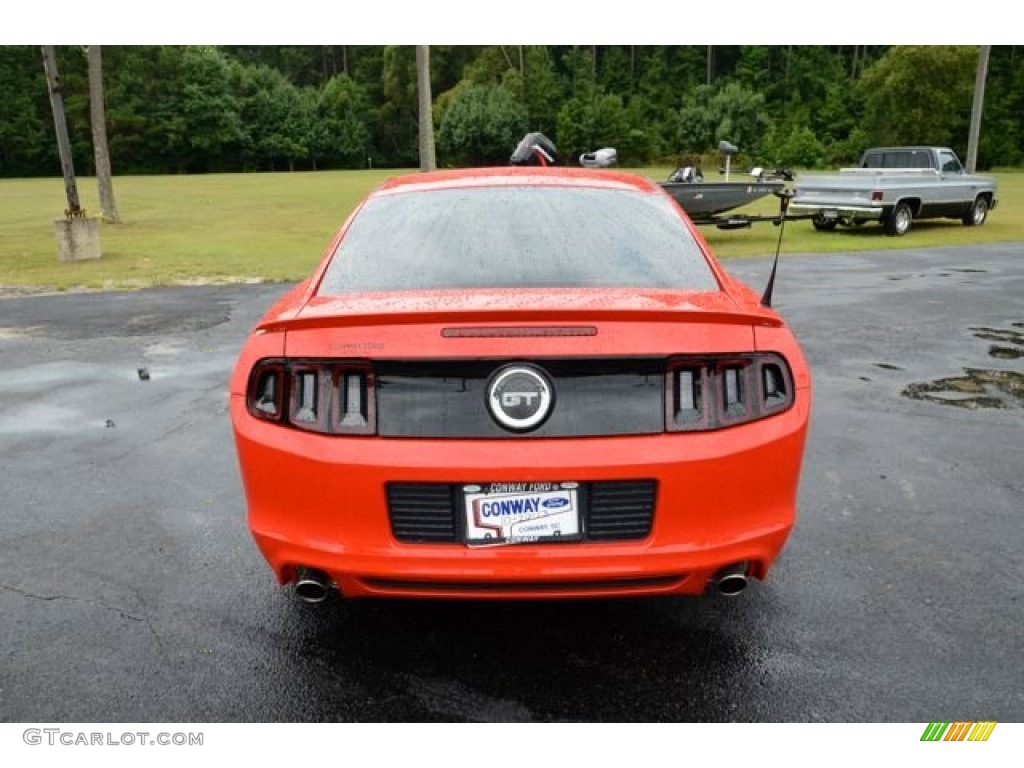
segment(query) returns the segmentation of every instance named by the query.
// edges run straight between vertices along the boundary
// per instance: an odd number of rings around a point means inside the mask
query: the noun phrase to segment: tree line
[[[977,54],[974,46],[431,46],[430,67],[438,166],[505,164],[519,137],[535,129],[553,138],[568,165],[582,152],[614,145],[624,165],[672,162],[682,153],[710,153],[723,138],[741,147],[743,161],[774,167],[832,167],[853,161],[867,145],[938,144],[966,150]],[[254,171],[417,166],[416,50],[409,46],[103,46],[103,61],[110,157],[115,174]],[[60,171],[39,47],[3,45],[0,49],[0,177],[54,175]],[[1024,53],[1011,46],[994,46],[990,60],[978,167],[1021,165],[1024,160]],[[77,169],[93,174],[86,48],[65,45],[56,49]]]

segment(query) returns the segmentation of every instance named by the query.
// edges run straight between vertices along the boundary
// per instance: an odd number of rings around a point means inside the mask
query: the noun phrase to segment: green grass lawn
[[[303,173],[115,177],[115,192],[124,224],[101,226],[102,260],[73,263],[59,263],[52,221],[66,208],[62,181],[56,178],[0,180],[0,288],[25,287],[30,289],[127,288],[160,285],[251,280],[297,280],[309,274],[330,238],[363,194],[399,170],[307,172]],[[999,173],[999,206],[982,228],[967,228],[956,222],[920,222],[903,238],[886,237],[878,225],[829,233],[816,233],[807,221],[787,223],[782,253],[896,249],[1002,241],[1024,241],[1024,173]],[[702,232],[720,257],[772,254],[779,230],[770,224],[758,224],[747,230],[724,231],[702,226]],[[95,179],[81,178],[78,183],[83,205],[92,216],[99,213]],[[778,204],[770,197],[740,212],[774,213]],[[669,168],[643,168],[636,171],[658,180],[666,178]]]

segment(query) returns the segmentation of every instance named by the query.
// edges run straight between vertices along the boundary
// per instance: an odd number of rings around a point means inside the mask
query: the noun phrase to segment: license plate
[[[578,497],[578,483],[572,482],[555,483],[498,483],[464,486],[466,543],[471,546],[503,545],[578,539],[581,533]]]
[[[822,210],[821,213],[822,218],[826,220],[834,220],[838,218],[838,212],[835,210]]]

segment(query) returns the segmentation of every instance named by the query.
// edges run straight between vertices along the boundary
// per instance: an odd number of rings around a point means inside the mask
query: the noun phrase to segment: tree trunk
[[[978,145],[979,141],[985,89],[991,46],[980,46],[977,66],[969,133],[966,166],[966,171],[973,174],[976,168]]]
[[[68,206],[65,212],[68,217],[84,215],[79,200],[69,136],[66,122],[61,85],[56,63],[55,46],[42,46],[42,55],[49,93],[63,175]]]
[[[632,45],[630,47],[630,94],[633,94],[635,90],[635,79],[636,59],[635,55],[636,47]]]
[[[112,179],[105,120],[105,109],[101,46],[88,46],[88,68],[90,113],[97,181],[103,220],[109,223],[120,223],[121,219],[118,212],[112,184]]]
[[[572,95],[574,98],[577,94],[577,71],[578,67],[577,58],[577,46],[573,44],[572,49]]]
[[[429,46],[416,46],[419,134],[419,147],[420,169],[425,172],[435,170],[436,168],[432,113],[432,102],[429,61]]]

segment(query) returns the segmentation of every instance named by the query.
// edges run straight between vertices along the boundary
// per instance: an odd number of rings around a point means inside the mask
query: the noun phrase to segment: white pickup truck
[[[858,226],[870,220],[880,221],[888,235],[904,235],[915,219],[942,218],[960,219],[967,226],[981,226],[996,203],[996,182],[993,178],[965,173],[954,150],[943,147],[913,146],[869,149],[863,154],[859,167],[841,169],[839,175],[802,177],[798,182],[789,208],[796,213],[813,214],[812,223],[818,231],[834,230],[837,225]]]

